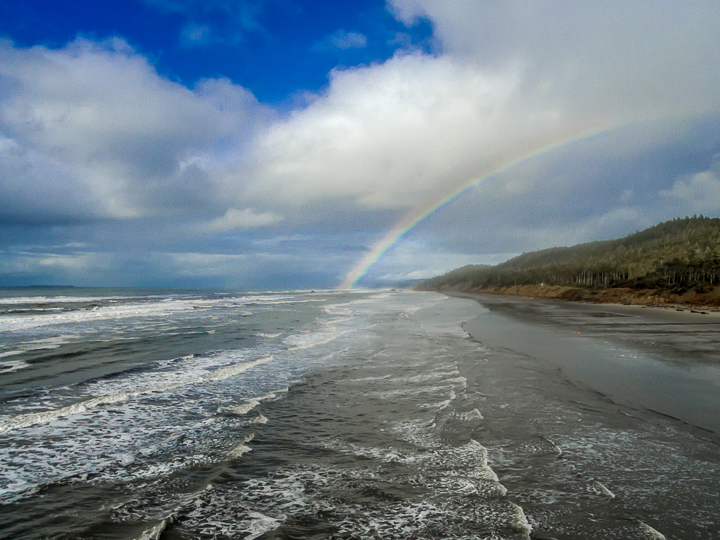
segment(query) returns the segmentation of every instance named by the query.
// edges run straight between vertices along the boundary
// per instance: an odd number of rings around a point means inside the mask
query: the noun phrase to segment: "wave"
[[[666,540],[666,536],[661,533],[655,529],[641,521],[637,519],[637,524],[642,531],[645,537],[649,540]]]
[[[248,452],[252,451],[252,448],[246,445],[254,439],[254,434],[250,434],[244,438],[243,442],[234,448],[230,450],[227,454],[227,458],[230,460],[236,459],[240,457],[244,454]]]
[[[247,402],[237,406],[229,407],[219,407],[218,412],[239,416],[243,416],[258,406],[263,401],[276,398],[278,393],[287,392],[287,388],[284,389],[273,392],[248,400]]]
[[[593,480],[591,483],[591,487],[597,492],[602,495],[607,497],[610,499],[615,499],[615,494],[611,491],[605,486],[597,480]]]
[[[0,362],[0,374],[15,372],[31,366],[29,364],[23,360],[11,360],[9,361]]]
[[[273,360],[273,355],[267,357],[244,363],[231,365],[219,368],[205,375],[202,379],[204,381],[221,381],[239,374],[255,366],[267,363]]]
[[[142,317],[166,317],[172,313],[192,311],[198,305],[198,301],[174,301],[172,302],[146,302],[103,306],[96,309],[82,309],[62,312],[44,313],[28,316],[15,316],[11,315],[3,316],[0,320],[0,332],[14,332],[25,331],[47,326],[84,323],[91,321],[114,320]]]
[[[32,296],[30,297],[20,297],[0,298],[0,305],[12,305],[35,304],[70,303],[89,303],[106,301],[130,299],[131,298],[136,299],[139,297],[115,296],[89,296],[85,297],[75,296]]]
[[[309,349],[319,345],[326,344],[352,331],[350,329],[340,331],[333,327],[323,331],[310,332],[306,334],[298,334],[290,336],[284,340],[284,343],[289,346],[289,351],[298,350]]]
[[[115,319],[158,317],[166,317],[173,314],[192,312],[217,308],[231,308],[238,305],[245,306],[248,302],[237,299],[190,297],[117,297],[114,302],[111,298],[88,298],[78,299],[59,297],[52,297],[48,302],[76,304],[73,308],[61,311],[46,311],[30,315],[4,315],[0,320],[0,332],[12,332],[29,330],[40,327],[65,324],[74,324]],[[247,311],[241,314],[248,317],[254,313]]]
[[[141,533],[142,534],[135,539],[137,540],[160,540],[162,534],[175,520],[175,518],[171,517],[163,520],[156,525],[147,529]]]
[[[57,419],[82,413],[97,407],[119,403],[148,394],[171,391],[189,385],[201,383],[222,381],[242,373],[256,366],[270,362],[274,356],[269,356],[260,359],[219,368],[201,377],[175,383],[154,385],[136,391],[117,393],[95,397],[57,409],[20,415],[0,424],[0,434],[12,430],[50,422]]]
[[[97,397],[57,409],[42,412],[20,415],[0,425],[0,434],[15,429],[27,427],[39,424],[43,424],[64,417],[81,413],[93,408],[100,406],[118,403],[126,400],[134,395],[132,394],[115,394],[113,395]],[[134,394],[135,395],[140,395],[140,391]]]

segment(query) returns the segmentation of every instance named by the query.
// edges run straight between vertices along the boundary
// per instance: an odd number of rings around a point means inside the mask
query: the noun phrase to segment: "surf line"
[[[480,177],[474,177],[456,189],[450,192],[439,199],[434,199],[429,203],[422,206],[414,212],[408,215],[401,221],[388,233],[378,241],[371,248],[363,257],[346,275],[343,281],[338,285],[336,289],[345,290],[352,289],[382,257],[389,250],[407,233],[425,219],[464,193],[490,177],[508,170],[522,163],[570,144],[589,139],[609,132],[628,124],[613,124],[581,135],[566,139],[562,141],[532,149],[523,153],[519,156],[515,154],[507,158]]]

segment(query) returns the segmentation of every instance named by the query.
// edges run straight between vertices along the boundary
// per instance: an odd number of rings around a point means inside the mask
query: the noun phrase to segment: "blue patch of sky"
[[[24,0],[19,2],[0,2],[0,36],[11,40],[18,46],[44,45],[49,48],[60,48],[78,36],[101,41],[110,37],[122,37],[138,52],[147,57],[161,75],[190,87],[203,78],[223,77],[247,88],[263,103],[280,103],[296,92],[321,90],[328,82],[328,74],[332,69],[381,62],[393,56],[397,49],[412,47],[428,52],[432,46],[430,23],[421,21],[409,29],[392,17],[381,0],[365,0],[350,2],[319,0],[299,2],[290,0],[239,1],[197,0],[141,0],[99,2],[84,0],[49,1],[39,0]]]

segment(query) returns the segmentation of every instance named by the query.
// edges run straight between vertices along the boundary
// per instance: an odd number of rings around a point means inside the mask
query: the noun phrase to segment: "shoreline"
[[[717,353],[720,334],[720,312],[710,312],[706,315],[649,306],[583,302],[556,302],[551,298],[529,298],[509,295],[453,292],[444,291],[440,294],[476,300],[486,310],[464,324],[463,328],[476,340],[488,347],[502,351],[512,351],[522,357],[535,359],[539,364],[560,368],[563,378],[601,395],[617,406],[631,408],[636,415],[649,420],[660,415],[687,426],[689,431],[702,438],[708,437],[720,445],[720,396],[717,385],[720,380],[720,357]]]
[[[678,294],[650,289],[636,290],[624,288],[590,289],[552,285],[521,285],[506,287],[472,287],[468,282],[452,286],[444,286],[434,289],[425,289],[447,294],[459,293],[518,297],[536,299],[559,300],[587,304],[607,304],[623,306],[634,306],[700,314],[720,314],[720,286],[706,293],[689,292]]]

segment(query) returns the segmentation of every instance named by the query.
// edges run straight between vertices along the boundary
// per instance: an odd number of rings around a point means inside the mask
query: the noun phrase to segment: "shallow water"
[[[485,344],[498,348],[507,348],[555,365],[576,382],[582,383],[620,403],[670,416],[716,434],[720,433],[720,319],[664,310],[612,305],[585,304],[482,295],[476,297],[488,311],[464,327]]]
[[[552,358],[530,354],[498,334],[497,321],[508,335],[541,327],[543,349],[560,351],[565,343],[561,330],[482,306],[474,300],[403,291],[250,293],[139,293],[95,291],[94,296],[76,291],[42,299],[6,300],[0,323],[4,367],[0,413],[1,489],[0,536],[11,538],[544,538],[713,538],[718,536],[720,457],[711,435],[634,403],[620,403],[577,378]],[[587,353],[582,340],[573,344],[575,356],[602,354],[602,343],[596,341]]]

